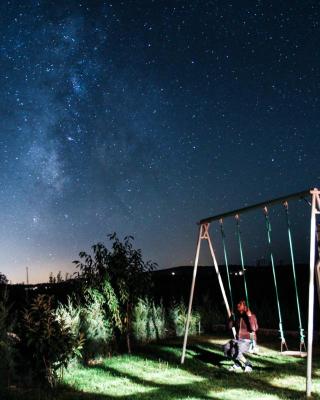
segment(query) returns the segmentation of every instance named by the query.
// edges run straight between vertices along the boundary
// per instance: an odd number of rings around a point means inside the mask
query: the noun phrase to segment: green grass
[[[256,400],[299,399],[305,398],[305,381],[306,359],[281,356],[275,349],[275,343],[264,341],[264,345],[260,347],[260,354],[250,356],[254,366],[254,373],[237,373],[227,371],[232,362],[225,359],[221,351],[221,344],[226,343],[226,338],[209,337],[193,338],[189,345],[185,363],[182,367],[179,362],[181,353],[181,341],[173,341],[160,345],[149,345],[137,349],[136,354],[131,356],[125,355],[109,358],[88,367],[77,365],[71,367],[64,373],[64,384],[62,388],[50,396],[42,392],[30,391],[11,391],[11,395],[0,399],[15,399],[34,400],[38,399],[75,400],[114,400],[118,399],[137,400],[160,400],[177,399],[202,400],[208,399],[231,400],[249,399]],[[314,375],[313,386],[314,398],[320,399],[320,369],[319,354],[315,354],[314,361]]]

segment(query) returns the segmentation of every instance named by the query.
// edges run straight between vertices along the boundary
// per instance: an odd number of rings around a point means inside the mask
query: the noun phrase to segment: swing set
[[[267,248],[271,266],[273,279],[274,289],[277,307],[279,334],[281,342],[280,349],[282,355],[289,355],[307,357],[306,388],[306,393],[307,397],[311,396],[312,355],[313,333],[314,301],[314,277],[316,271],[316,278],[319,300],[320,303],[320,292],[319,288],[320,276],[320,265],[319,256],[316,264],[316,235],[317,217],[320,213],[320,190],[316,189],[312,189],[275,199],[203,219],[199,223],[199,230],[188,310],[182,353],[181,362],[183,365],[185,359],[188,333],[195,285],[201,245],[202,240],[206,240],[208,244],[227,313],[229,318],[233,315],[234,309],[234,302],[229,268],[227,242],[224,226],[224,220],[231,217],[235,217],[237,243],[238,243],[243,280],[244,291],[247,305],[249,307],[249,298],[241,231],[240,226],[240,216],[250,211],[260,209],[263,213],[265,223]],[[272,227],[269,212],[269,208],[282,203],[284,209],[288,240],[297,313],[298,327],[300,339],[299,351],[289,351],[284,333],[281,309],[272,242]],[[306,347],[304,330],[302,324],[301,312],[296,273],[296,268],[289,210],[289,201],[298,199],[305,200],[311,207],[310,248],[309,271],[308,323],[307,336],[307,350]],[[227,280],[228,292],[227,296],[219,268],[209,231],[210,224],[217,221],[219,222]],[[307,198],[311,197],[311,203]],[[232,334],[235,336],[235,329]]]

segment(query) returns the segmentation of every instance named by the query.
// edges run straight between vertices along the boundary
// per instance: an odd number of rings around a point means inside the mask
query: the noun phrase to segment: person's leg
[[[245,353],[249,352],[250,348],[250,340],[245,339],[242,339],[238,340],[238,355],[237,353],[236,359],[240,364],[246,372],[252,371],[252,364],[248,361],[244,355]]]
[[[238,341],[233,339],[234,340],[230,340],[226,346],[224,346],[225,354],[229,358],[233,360],[233,364],[229,369],[229,371],[242,371],[242,369],[243,369],[241,364],[237,358],[238,354]]]

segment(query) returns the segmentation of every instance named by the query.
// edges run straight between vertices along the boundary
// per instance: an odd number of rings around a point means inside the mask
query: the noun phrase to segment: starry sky
[[[134,235],[136,247],[141,247],[145,258],[157,262],[160,268],[192,264],[197,233],[196,222],[204,217],[320,185],[319,154],[320,22],[320,4],[315,1],[238,1],[170,0],[85,1],[13,0],[0,3],[0,77],[1,83],[0,156],[0,270],[13,282],[25,281],[25,269],[28,265],[31,282],[47,281],[50,272],[74,272],[73,262],[81,250],[88,250],[93,243],[106,240],[106,234],[116,231],[119,236]],[[258,212],[244,217],[242,232],[248,240],[245,257],[250,263],[265,255],[263,215]],[[306,260],[309,208],[305,202],[293,206],[298,261]],[[285,258],[285,227],[280,207],[271,215],[284,229],[275,239],[280,259]],[[231,262],[239,262],[235,241],[233,220],[228,229]],[[222,253],[217,236],[217,253]],[[214,238],[219,228],[212,227]]]

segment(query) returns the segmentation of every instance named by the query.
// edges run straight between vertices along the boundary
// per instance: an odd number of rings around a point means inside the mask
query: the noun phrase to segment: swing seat
[[[284,350],[286,351],[282,351],[281,354],[282,355],[295,357],[299,357],[303,358],[307,357],[307,352],[296,351]]]

